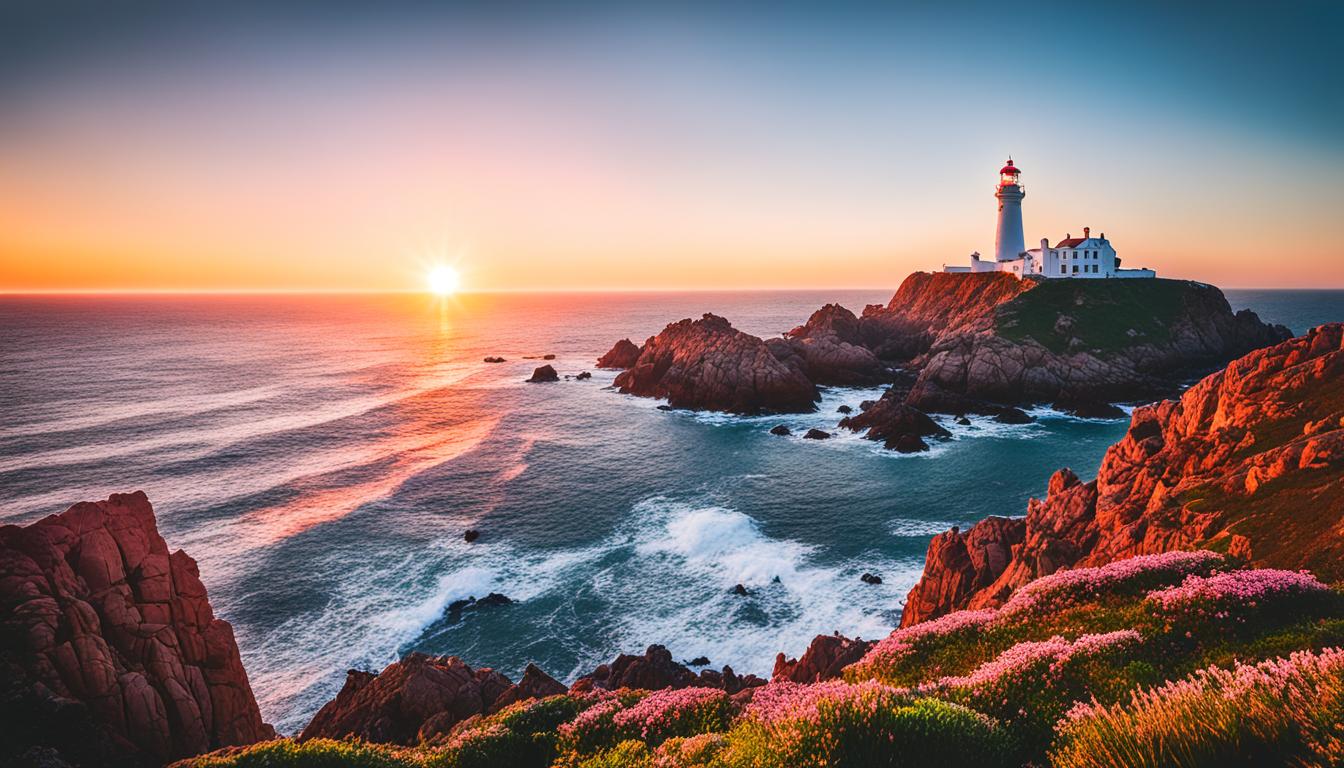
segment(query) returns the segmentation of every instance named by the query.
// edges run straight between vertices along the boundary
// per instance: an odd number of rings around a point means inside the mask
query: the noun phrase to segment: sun
[[[442,296],[447,296],[456,292],[460,285],[460,277],[458,272],[452,267],[445,265],[437,265],[430,270],[427,277],[429,289],[432,293]]]

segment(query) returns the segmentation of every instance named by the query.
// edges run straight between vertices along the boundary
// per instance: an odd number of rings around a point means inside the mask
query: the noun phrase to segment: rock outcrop
[[[1196,282],[1168,280],[1021,280],[1022,285],[1032,287],[979,313],[960,312],[961,324],[949,323],[934,334],[929,348],[914,361],[920,375],[907,402],[924,410],[973,411],[975,401],[1008,404],[1079,400],[1132,400],[1172,394],[1192,374],[1201,374],[1246,352],[1285,340],[1292,334],[1281,326],[1266,325],[1249,309],[1234,314],[1218,288]]]
[[[904,403],[900,392],[890,389],[883,397],[876,401],[865,403],[860,413],[845,417],[839,423],[840,427],[856,431],[868,430],[864,436],[868,439],[882,442],[886,448],[908,453],[928,449],[922,437],[949,437],[950,433],[924,413]]]
[[[180,550],[170,553],[157,528],[153,509],[144,493],[114,494],[106,501],[80,503],[30,525],[0,527],[0,678],[4,678],[0,761],[32,762],[37,755],[77,766],[155,765],[225,746],[247,744],[274,737],[274,731],[262,721],[229,624],[215,616],[193,559]]]
[[[659,334],[647,340],[636,363],[616,377],[615,384],[623,393],[649,397],[666,398],[672,407],[750,414],[774,412],[806,412],[814,409],[818,394],[815,386],[798,364],[777,358],[763,340],[732,328],[726,319],[707,313],[698,321],[685,320],[669,325]]]
[[[474,670],[455,656],[439,657],[412,652],[377,674],[355,670],[348,671],[346,682],[336,698],[324,705],[299,735],[298,739],[354,737],[373,742],[412,745],[447,732],[461,720],[485,712],[503,696],[510,695],[516,701],[524,694],[504,676],[488,668]]]
[[[875,643],[856,638],[852,640],[837,633],[832,635],[817,635],[802,656],[796,660],[787,658],[783,652],[777,655],[772,675],[772,681],[788,681],[798,683],[810,683],[839,678],[844,667],[860,660]]]
[[[642,349],[627,338],[619,341],[605,354],[596,361],[596,367],[606,369],[626,369],[634,366],[641,354]]]
[[[502,692],[487,708],[487,713],[495,712],[509,705],[520,701],[545,698],[549,696],[561,694],[567,692],[567,687],[550,676],[534,664],[529,663],[519,681]]]
[[[883,359],[909,360],[926,352],[938,338],[949,332],[983,330],[991,325],[996,308],[1036,286],[1036,282],[1017,278],[1005,273],[962,274],[915,272],[907,277],[887,305],[869,305],[860,317],[860,329],[865,345]]]
[[[621,654],[609,664],[601,664],[590,674],[579,678],[569,689],[576,692],[598,688],[608,690],[623,688],[658,690],[667,688],[708,687],[721,688],[731,695],[748,688],[764,685],[765,681],[753,675],[739,676],[727,665],[720,671],[708,669],[701,671],[698,675],[687,667],[674,661],[670,652],[663,645],[651,645],[642,656]]]
[[[874,353],[862,345],[863,339],[859,320],[852,312],[837,304],[828,304],[815,312],[804,325],[794,328],[783,339],[772,339],[766,342],[777,357],[786,360],[796,355],[798,364],[812,382],[825,385],[859,385],[879,383],[890,378],[883,365]]]
[[[546,364],[535,369],[531,377],[526,381],[530,383],[543,383],[558,382],[559,378],[558,374],[552,365]]]
[[[910,594],[902,621],[903,626],[961,608],[997,606],[1024,583],[1063,568],[1098,565],[1136,555],[1179,549],[1208,548],[1241,557],[1255,566],[1310,570],[1327,582],[1344,578],[1344,324],[1332,324],[1242,357],[1191,387],[1179,398],[1135,409],[1126,436],[1106,452],[1096,479],[1085,484],[1066,469],[1052,476],[1045,500],[1030,502],[1025,520],[986,519],[964,532],[941,533],[930,545],[923,577]]]

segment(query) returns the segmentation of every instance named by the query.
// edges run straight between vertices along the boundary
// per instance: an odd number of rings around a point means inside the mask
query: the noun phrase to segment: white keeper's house
[[[1022,219],[1022,202],[1026,191],[1020,183],[1020,170],[1011,158],[1001,170],[995,196],[998,201],[998,220],[994,259],[982,259],[978,252],[972,253],[969,266],[944,266],[944,271],[952,273],[1008,272],[1021,277],[1032,275],[1050,278],[1153,278],[1157,274],[1151,269],[1122,269],[1115,250],[1103,233],[1092,238],[1090,228],[1084,226],[1082,238],[1068,234],[1052,247],[1046,237],[1041,239],[1039,248],[1029,250],[1025,248]]]

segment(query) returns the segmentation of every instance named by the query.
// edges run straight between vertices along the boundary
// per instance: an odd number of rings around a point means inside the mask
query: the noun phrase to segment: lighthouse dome
[[[1009,159],[1004,167],[1000,170],[1000,174],[1019,174],[1021,170],[1014,166],[1014,160]]]

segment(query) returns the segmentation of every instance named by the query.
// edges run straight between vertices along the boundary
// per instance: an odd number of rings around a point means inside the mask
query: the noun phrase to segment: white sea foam
[[[897,518],[889,522],[889,528],[894,535],[902,537],[924,537],[936,535],[944,532],[960,524],[953,522],[934,520],[923,520],[907,518]]]

